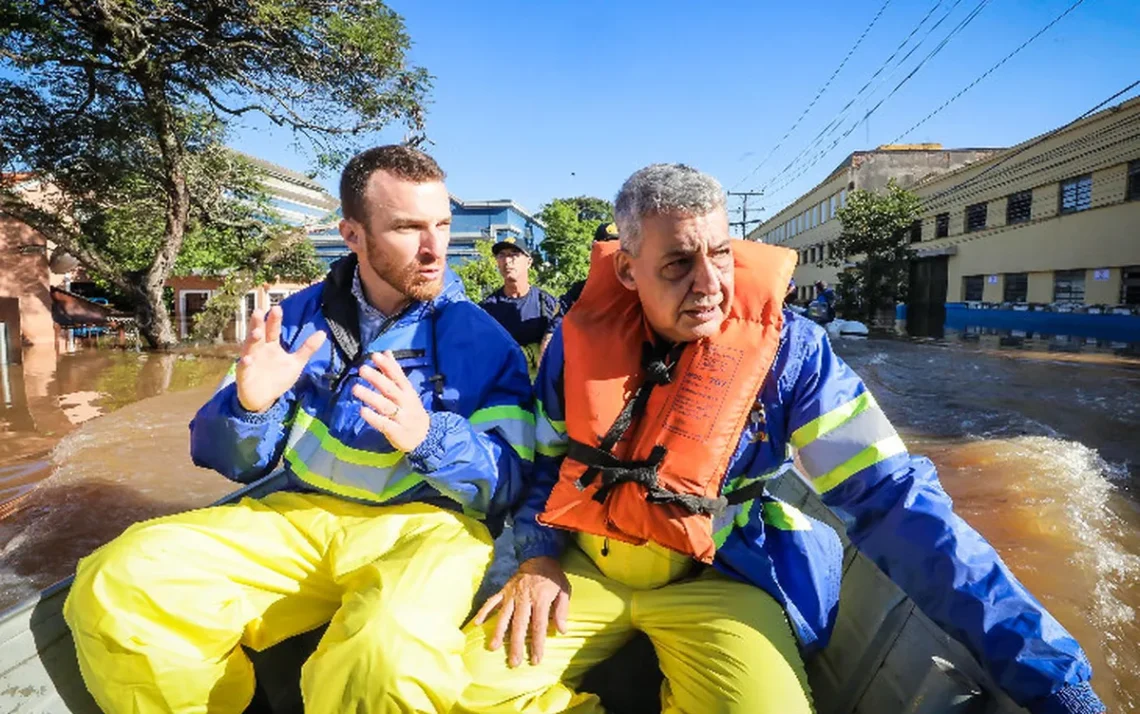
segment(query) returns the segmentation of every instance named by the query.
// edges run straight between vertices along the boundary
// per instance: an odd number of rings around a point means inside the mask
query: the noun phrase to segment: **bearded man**
[[[351,158],[341,177],[341,233],[352,254],[334,264],[327,278],[255,319],[235,368],[190,425],[193,461],[244,484],[282,467],[288,486],[265,497],[140,523],[81,562],[65,608],[84,680],[100,707],[109,712],[242,712],[255,694],[253,668],[243,648],[259,650],[329,622],[328,630],[301,672],[306,712],[447,712],[467,682],[460,628],[491,556],[492,535],[518,491],[534,450],[527,365],[519,348],[490,317],[465,297],[460,281],[445,266],[451,216],[443,172],[432,158],[412,148],[384,145]]]

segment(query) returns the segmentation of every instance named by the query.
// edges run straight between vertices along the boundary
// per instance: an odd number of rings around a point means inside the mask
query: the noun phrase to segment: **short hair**
[[[424,183],[445,180],[445,174],[433,158],[420,150],[403,145],[385,145],[364,150],[351,158],[342,172],[339,189],[343,218],[365,221],[367,212],[364,205],[364,194],[369,180],[376,171],[384,171],[400,179],[417,183]]]
[[[697,215],[705,215],[717,209],[726,207],[726,198],[723,188],[715,178],[683,164],[654,164],[639,170],[629,177],[622,186],[615,200],[615,216],[622,248],[635,256],[640,248],[641,230],[641,219],[650,215],[675,213]]]

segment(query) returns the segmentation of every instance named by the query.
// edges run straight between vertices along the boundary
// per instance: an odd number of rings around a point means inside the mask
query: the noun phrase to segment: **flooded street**
[[[24,350],[22,365],[7,365],[0,405],[0,607],[6,607],[71,574],[77,560],[137,520],[204,505],[232,490],[233,483],[191,464],[187,448],[188,420],[214,389],[231,362],[228,356],[202,356],[186,353],[149,354],[123,350],[89,350],[59,357],[51,350]]]
[[[994,544],[1017,574],[1085,646],[1096,669],[1096,686],[1112,711],[1140,711],[1140,506],[1140,363],[1111,355],[996,350],[979,344],[841,340],[836,348],[865,379],[912,449],[934,460],[959,512]],[[152,355],[110,349],[48,359],[32,353],[22,366],[10,366],[0,416],[0,575],[0,606],[7,606],[70,574],[77,559],[140,519],[205,505],[235,488],[234,484],[189,463],[187,423],[230,365],[226,356]]]
[[[1022,581],[1081,642],[1093,663],[1095,685],[1111,711],[1140,711],[1140,368],[1136,361],[1098,354],[1053,354],[1043,351],[998,351],[971,344],[916,344],[911,342],[843,340],[836,349],[861,374],[914,453],[927,455],[938,467],[943,484],[955,501],[956,511],[987,537]]]

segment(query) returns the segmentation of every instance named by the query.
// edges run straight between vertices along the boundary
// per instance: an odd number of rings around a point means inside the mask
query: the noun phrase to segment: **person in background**
[[[560,315],[565,316],[580,296],[587,280],[582,280],[573,284],[560,299]],[[595,231],[593,242],[598,243],[618,240],[619,236],[617,226],[614,221],[600,223]]]
[[[524,245],[511,236],[497,242],[492,248],[498,270],[504,282],[502,287],[483,300],[480,306],[496,320],[522,348],[527,360],[529,373],[532,379],[537,373],[539,363],[556,325],[559,313],[559,304],[556,298],[545,291],[530,284],[529,273],[532,263],[531,255]]]
[[[815,283],[817,294],[816,300],[822,301],[827,309],[827,321],[829,322],[834,320],[836,316],[836,310],[837,296],[834,289],[830,288],[826,281],[820,280]]]

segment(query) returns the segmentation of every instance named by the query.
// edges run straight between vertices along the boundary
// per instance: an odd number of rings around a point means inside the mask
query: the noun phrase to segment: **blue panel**
[[[968,327],[979,327],[1000,330],[1014,330],[1051,335],[1063,335],[1121,342],[1140,342],[1140,315],[1099,315],[1037,311],[1018,311],[1006,309],[969,309],[965,303],[946,303],[946,325],[947,329],[962,330]]]

